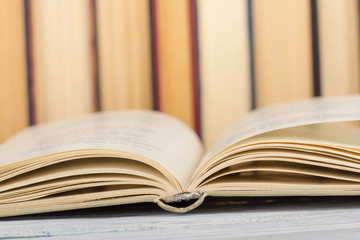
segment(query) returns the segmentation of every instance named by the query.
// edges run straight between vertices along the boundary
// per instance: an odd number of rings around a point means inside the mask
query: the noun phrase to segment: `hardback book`
[[[207,196],[238,197],[360,195],[360,130],[358,124],[348,123],[360,119],[360,96],[348,96],[346,97],[317,98],[282,104],[256,110],[250,113],[229,127],[215,142],[209,149],[205,150],[199,138],[193,130],[176,118],[159,112],[144,110],[132,110],[116,112],[102,112],[34,126],[27,128],[0,146],[0,217],[75,209],[145,202],[154,202],[167,211],[186,212],[199,206]]]
[[[29,59],[28,61],[31,78],[28,88],[32,91],[29,97],[32,99],[32,122],[39,123],[43,123],[60,119],[89,113],[97,109],[95,98],[96,87],[95,80],[95,68],[92,62],[94,57],[93,50],[92,39],[90,13],[90,1],[83,0],[75,1],[68,0],[60,1],[49,1],[39,0],[37,1],[26,1],[28,5],[26,10],[28,18],[27,20],[29,32],[27,38],[29,42],[28,48],[29,54]]]
[[[227,0],[225,5],[222,0],[196,0],[198,27],[198,39],[199,83],[201,90],[200,96],[201,124],[202,141],[205,147],[210,147],[211,144],[220,133],[234,121],[243,116],[251,109],[251,102],[252,96],[251,92],[250,49],[248,1]],[[232,110],[228,111],[228,105],[232,105]]]
[[[255,84],[256,100],[256,107],[262,107],[282,102],[311,97],[313,93],[313,68],[312,53],[313,49],[311,43],[312,36],[311,21],[311,1],[297,1],[275,0],[269,1],[257,0],[253,0],[251,13],[253,21],[254,71],[256,78]]]
[[[27,100],[26,63],[26,59],[24,39],[25,35],[25,26],[23,16],[24,1],[18,0],[12,1],[0,1],[0,39],[1,37],[0,52],[0,120],[1,124],[0,129],[0,143],[2,143],[8,138],[18,131],[26,126],[28,122]]]
[[[102,110],[141,109],[151,109],[152,102],[151,69],[150,43],[149,4],[149,0],[124,0],[120,1],[116,0],[107,0],[109,1],[95,0],[94,5],[95,13],[98,59],[99,85],[101,108]]]
[[[150,3],[151,7],[152,56],[154,89],[154,105],[156,109],[168,114],[172,115],[183,121],[190,126],[195,128],[195,111],[194,107],[195,95],[192,56],[192,48],[191,41],[192,37],[190,15],[191,1],[179,1],[157,0]]]
[[[349,94],[358,94],[360,91],[360,83],[358,80],[360,76],[360,72],[358,66],[360,62],[359,49],[359,37],[357,29],[359,28],[359,15],[357,10],[359,7],[359,2],[355,0],[345,1],[327,0],[317,0],[318,22],[319,52],[320,64],[320,72],[321,92],[322,96],[331,96]],[[341,76],[342,82],[338,81]]]

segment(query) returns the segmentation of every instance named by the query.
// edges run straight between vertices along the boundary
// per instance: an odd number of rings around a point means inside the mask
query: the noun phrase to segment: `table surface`
[[[6,218],[0,220],[0,239],[33,238],[39,239],[46,238],[50,236],[56,239],[117,239],[127,237],[133,239],[182,239],[186,238],[193,239],[264,239],[265,235],[267,239],[305,239],[309,237],[316,239],[360,239],[360,197],[337,197],[303,198],[244,199],[235,198],[219,199],[207,199],[204,205],[193,211],[185,214],[177,214],[164,211],[154,204],[136,204],[104,208],[88,209],[28,216]]]

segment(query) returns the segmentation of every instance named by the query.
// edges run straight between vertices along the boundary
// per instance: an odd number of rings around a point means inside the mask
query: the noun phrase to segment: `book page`
[[[136,154],[155,161],[167,169],[183,184],[187,183],[199,162],[203,153],[202,145],[197,135],[188,127],[178,120],[170,116],[160,113],[148,111],[124,111],[120,112],[106,112],[94,114],[76,118],[28,128],[0,146],[0,168],[20,161],[62,152],[89,149],[93,149],[116,150]]]
[[[321,98],[316,98],[277,105],[261,109],[255,110],[227,129],[215,143],[207,152],[201,161],[198,169],[216,154],[224,150],[234,144],[238,142],[262,133],[285,128],[310,124],[345,121],[360,120],[360,96],[354,96]]]

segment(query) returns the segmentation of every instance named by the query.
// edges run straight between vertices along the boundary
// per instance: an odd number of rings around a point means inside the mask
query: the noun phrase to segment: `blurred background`
[[[0,143],[27,126],[92,112],[122,109],[151,109],[168,113],[182,120],[196,131],[207,146],[228,126],[252,109],[281,102],[318,96],[356,94],[360,93],[359,64],[359,0],[127,0],[0,0]]]

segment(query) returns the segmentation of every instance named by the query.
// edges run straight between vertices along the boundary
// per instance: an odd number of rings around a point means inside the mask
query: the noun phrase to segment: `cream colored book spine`
[[[94,107],[93,100],[94,96],[91,62],[91,52],[90,21],[89,13],[90,11],[89,1],[85,0],[79,0],[75,1],[69,0],[56,1],[34,0],[31,1],[32,29],[33,55],[34,77],[33,81],[34,85],[34,102],[36,123],[40,123],[86,113],[93,111]]]
[[[360,64],[359,55],[359,10],[358,1],[354,0],[348,0],[344,1],[340,0],[318,0],[318,12],[319,34],[320,67],[321,89],[321,94],[325,96],[352,94],[356,94],[360,93],[360,87],[359,68]]]
[[[123,1],[111,0],[107,1],[97,0],[95,5],[97,14],[98,51],[99,55],[99,73],[101,104],[102,110],[126,109],[132,108],[143,109],[149,109],[153,106],[151,97],[152,91],[151,80],[150,35],[149,12],[149,4],[147,0],[121,0]]]
[[[249,33],[248,22],[247,1],[230,0],[225,3],[220,0],[199,0],[198,5],[199,38],[201,101],[202,125],[203,139],[205,146],[209,146],[214,140],[227,126],[235,121],[249,111],[251,106],[250,73]]]
[[[254,42],[255,87],[257,107],[268,105],[279,102],[311,97],[312,95],[312,62],[310,1],[266,0],[253,0],[253,20]]]

